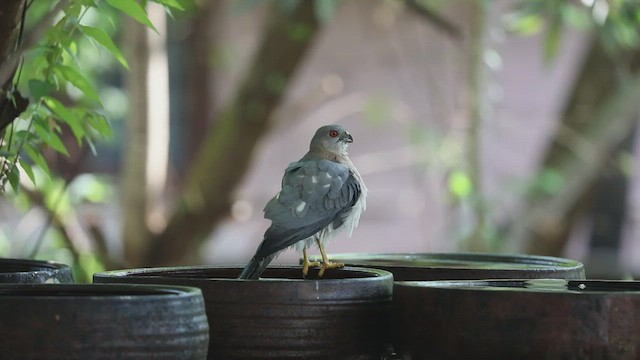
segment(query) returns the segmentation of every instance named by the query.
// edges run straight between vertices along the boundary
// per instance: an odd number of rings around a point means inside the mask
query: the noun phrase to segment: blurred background
[[[68,56],[94,88],[102,106],[97,112],[108,120],[104,138],[79,147],[72,131],[61,126],[60,137],[67,154],[51,142],[41,150],[45,164],[30,153],[33,174],[20,176],[21,190],[8,190],[0,200],[0,255],[4,257],[34,257],[74,264],[78,279],[88,279],[94,271],[117,268],[186,264],[244,264],[250,259],[270,222],[262,218],[262,207],[280,188],[280,180],[287,165],[303,156],[317,127],[339,122],[355,136],[349,152],[369,188],[368,206],[351,240],[343,233],[329,245],[328,252],[446,252],[471,251],[538,254],[570,257],[585,262],[589,276],[629,278],[640,271],[638,149],[635,141],[640,100],[640,5],[631,0],[455,0],[209,0],[162,1],[146,3],[146,13],[155,30],[119,13],[118,1],[109,0],[81,14],[79,23],[104,29],[110,39],[79,40]],[[26,40],[46,20],[55,25],[57,1],[31,1],[25,15]],[[42,52],[36,44],[25,56],[19,88],[34,97],[35,89],[28,76],[37,73]],[[83,84],[76,82],[56,93],[62,104],[70,106],[82,100]],[[289,249],[276,262],[297,263],[299,255]]]

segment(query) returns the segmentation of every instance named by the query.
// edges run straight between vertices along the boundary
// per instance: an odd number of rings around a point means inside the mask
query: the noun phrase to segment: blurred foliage
[[[640,1],[632,0],[523,0],[515,3],[514,10],[503,18],[503,25],[507,30],[527,36],[544,32],[545,60],[551,60],[561,49],[561,39],[562,31],[568,29],[587,31],[591,32],[595,39],[613,60],[621,80],[625,80],[629,69],[621,65],[627,62],[625,56],[640,49]],[[559,172],[549,169],[542,169],[532,183],[533,188],[549,194],[556,193],[563,188],[565,181]],[[632,155],[623,152],[617,164],[625,174],[631,174],[632,163],[628,160]]]
[[[79,219],[78,209],[89,204],[106,203],[114,194],[113,186],[107,177],[85,174],[77,177],[67,185],[61,180],[50,182],[46,188],[40,189],[39,193],[43,196],[44,206],[49,214],[53,214],[60,221],[49,228],[46,223],[42,232],[37,232],[36,243],[32,252],[37,251],[37,259],[53,260],[72,265],[75,279],[81,282],[90,282],[93,273],[105,270],[106,254],[101,252],[97,244],[85,242],[83,238],[75,239],[69,239],[69,234],[65,234],[60,227],[71,222],[70,219]]]
[[[638,48],[640,44],[640,2],[636,0],[521,0],[516,3],[515,11],[504,17],[504,24],[507,30],[513,31],[525,35],[530,35],[545,32],[545,59],[549,60],[553,58],[561,47],[561,35],[563,30],[567,28],[586,30],[594,30],[597,37],[607,51],[614,54],[621,51]]]
[[[88,175],[78,176],[70,184],[51,171],[46,153],[52,150],[69,158],[68,144],[64,140],[68,131],[80,147],[86,145],[96,154],[96,139],[109,139],[112,135],[110,115],[121,116],[126,109],[121,90],[115,91],[116,86],[104,82],[105,74],[112,72],[116,63],[128,70],[127,61],[114,40],[119,28],[121,14],[126,15],[155,30],[146,13],[146,1],[117,0],[28,1],[23,23],[25,34],[43,32],[43,36],[34,44],[28,44],[24,53],[17,53],[23,58],[13,80],[16,88],[31,101],[28,107],[1,135],[0,153],[2,164],[0,171],[0,192],[26,214],[39,207],[48,219],[41,229],[34,230],[22,244],[17,243],[19,236],[0,232],[0,256],[29,254],[38,258],[54,260],[73,265],[77,281],[90,281],[91,274],[104,268],[99,254],[88,245],[79,250],[64,230],[65,222],[76,215],[76,207],[83,203],[107,201],[112,187],[104,178]],[[193,6],[193,0],[155,0],[170,12]],[[5,194],[7,182],[11,186]],[[112,56],[102,56],[105,51]],[[61,8],[59,13],[51,13]]]
[[[120,12],[153,29],[142,5],[135,1],[125,0],[75,0],[67,2],[61,13],[56,15],[54,24],[46,29],[42,38],[25,55],[15,80],[17,87],[31,99],[26,111],[10,125],[3,135],[3,141],[0,149],[4,165],[0,170],[0,191],[4,192],[7,181],[16,192],[19,188],[21,175],[25,175],[36,185],[33,166],[37,166],[50,176],[51,172],[45,158],[42,154],[42,149],[51,149],[68,157],[70,153],[61,138],[63,129],[69,129],[79,145],[87,144],[95,154],[95,139],[111,137],[111,127],[106,117],[100,95],[95,86],[96,79],[92,77],[93,73],[85,60],[85,56],[90,60],[95,58],[95,52],[104,49],[114,57],[123,67],[128,68],[127,62],[110,34],[118,22]],[[60,3],[56,1],[30,1],[24,23],[27,32],[42,25],[43,20]],[[182,5],[176,0],[157,0],[157,2],[174,9],[183,10]]]
[[[465,172],[461,171],[455,171],[449,176],[448,183],[449,191],[456,199],[460,199],[468,197],[473,194],[473,185],[469,176]]]
[[[551,194],[549,195],[556,193],[564,188],[565,184],[565,179],[561,173],[555,169],[545,168],[541,172],[537,174],[531,186],[534,190],[543,192],[541,193]]]
[[[86,174],[75,177],[69,184],[55,175],[52,179],[37,167],[34,172],[38,188],[29,183],[24,183],[21,191],[8,197],[15,208],[24,213],[24,223],[37,224],[36,228],[29,225],[28,231],[20,230],[22,221],[18,224],[17,229],[0,229],[0,256],[19,257],[27,256],[38,259],[58,261],[72,266],[76,280],[82,282],[89,282],[93,273],[104,269],[105,255],[100,248],[101,244],[95,244],[88,241],[88,237],[78,235],[77,231],[69,231],[75,224],[79,224],[82,217],[78,209],[86,209],[89,204],[103,204],[113,197],[114,192],[113,185],[108,177]],[[42,219],[34,222],[34,218]]]
[[[380,95],[372,95],[368,100],[365,105],[363,111],[364,119],[371,123],[371,124],[375,126],[379,126],[385,124],[388,119],[392,118],[393,114],[392,113],[392,104],[391,100],[387,97]]]

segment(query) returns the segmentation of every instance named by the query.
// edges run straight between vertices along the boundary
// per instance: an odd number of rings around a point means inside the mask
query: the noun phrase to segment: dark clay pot
[[[208,326],[201,291],[195,288],[162,286],[115,285],[92,285],[6,284],[0,286],[0,359],[111,359],[116,360],[139,359],[205,359],[208,345]]]
[[[237,280],[241,267],[223,267],[203,266],[128,270],[107,272],[94,275],[94,282],[174,284],[196,286],[202,289],[210,323],[210,338],[209,359],[379,359],[388,341],[388,314],[392,293],[393,281],[391,273],[373,269],[357,269],[349,268],[329,270],[321,280],[317,278],[317,270],[313,270],[309,277],[303,280],[300,267],[269,267],[260,280]]]
[[[332,254],[328,257],[334,261],[344,263],[348,266],[361,266],[380,269],[391,272],[394,277],[395,281],[446,280],[502,279],[524,279],[547,278],[572,279],[585,279],[583,263],[573,260],[555,257],[524,255],[513,255],[474,253],[430,253],[402,254],[348,253],[346,254]],[[319,257],[312,257],[312,260],[319,260]]]
[[[394,316],[393,331],[395,348],[407,359],[519,359],[530,360],[552,359],[575,360],[606,359],[627,360],[640,359],[640,282],[604,281],[528,280],[488,280],[475,281],[397,282],[394,291]]]
[[[32,260],[24,259],[4,259],[0,258],[0,283],[74,283],[71,268],[67,265],[49,261]]]

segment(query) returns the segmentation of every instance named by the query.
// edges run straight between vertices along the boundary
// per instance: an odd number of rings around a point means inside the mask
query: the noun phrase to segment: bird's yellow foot
[[[341,268],[345,266],[345,264],[332,262],[327,260],[322,262],[321,268],[318,274],[319,277],[322,277],[327,269],[330,269]]]
[[[303,267],[302,271],[303,273],[303,277],[306,277],[308,274],[309,268],[312,267],[317,267],[321,266],[321,263],[319,261],[315,261],[311,262],[305,259],[304,259],[303,263]]]

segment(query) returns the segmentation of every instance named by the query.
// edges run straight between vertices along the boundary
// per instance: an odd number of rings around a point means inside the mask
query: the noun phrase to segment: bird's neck
[[[351,163],[349,159],[346,151],[339,153],[330,152],[325,149],[311,149],[305,156],[305,158],[324,159],[340,163],[345,164]]]

